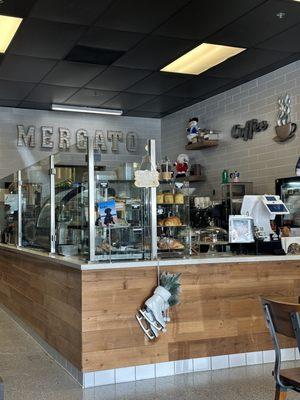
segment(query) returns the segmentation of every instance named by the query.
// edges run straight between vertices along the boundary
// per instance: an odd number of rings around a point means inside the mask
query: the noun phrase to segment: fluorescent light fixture
[[[87,107],[73,106],[56,104],[52,104],[51,109],[55,111],[63,111],[72,112],[83,113],[100,114],[111,115],[115,115],[119,116],[123,114],[122,110],[111,109],[97,108]]]
[[[198,75],[203,72],[246,50],[245,48],[232,47],[228,46],[218,45],[206,43],[203,43],[187,53],[171,63],[162,69],[160,70],[164,72],[181,73],[187,74]]]
[[[22,21],[22,18],[12,17],[10,16],[0,15],[0,53],[5,53],[14,36],[18,29]]]

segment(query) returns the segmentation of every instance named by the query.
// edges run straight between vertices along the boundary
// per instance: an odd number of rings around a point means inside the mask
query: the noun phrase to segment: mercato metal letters
[[[109,147],[112,152],[117,153],[119,152],[119,143],[125,141],[126,148],[128,152],[137,152],[138,136],[136,132],[131,131],[125,134],[121,131],[107,130],[104,134],[104,130],[96,130],[94,137],[94,149],[103,152],[108,152],[108,142],[110,143]],[[25,129],[24,125],[17,125],[17,146],[31,148],[35,148],[37,143],[36,136],[37,128],[32,125]],[[54,139],[53,141],[54,128],[49,126],[41,126],[41,135],[40,148],[50,151],[54,149]],[[58,150],[63,151],[69,151],[71,144],[71,131],[67,128],[58,128]],[[88,131],[84,129],[78,129],[75,134],[75,145],[79,152],[87,149],[87,145]]]

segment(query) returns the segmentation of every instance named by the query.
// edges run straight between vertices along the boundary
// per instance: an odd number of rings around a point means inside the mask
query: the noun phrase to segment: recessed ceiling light
[[[219,64],[232,57],[247,49],[243,48],[234,47],[204,43],[203,43],[171,63],[162,69],[160,70],[164,72],[182,73],[187,74],[198,75],[209,69],[214,66]]]
[[[63,111],[72,112],[83,113],[100,114],[111,115],[115,115],[119,116],[123,114],[123,110],[112,109],[98,108],[86,107],[76,106],[72,106],[60,104],[52,104],[50,108],[54,111]]]
[[[8,47],[19,27],[22,21],[22,18],[12,17],[10,16],[0,15],[0,53],[5,53]]]

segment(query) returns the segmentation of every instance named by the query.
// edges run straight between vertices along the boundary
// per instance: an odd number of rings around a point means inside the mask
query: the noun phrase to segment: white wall
[[[102,162],[119,163],[127,161],[140,161],[147,139],[156,139],[157,143],[157,149],[160,150],[160,144],[161,122],[157,119],[92,115],[61,112],[31,110],[0,107],[0,178],[6,176],[12,172],[30,165],[49,156],[51,152],[40,149],[41,140],[40,131],[40,126],[52,126],[54,129],[53,137],[55,142],[53,153],[58,152],[57,144],[58,140],[58,128],[61,127],[70,129],[74,144],[76,130],[82,128],[87,130],[89,134],[94,135],[95,130],[120,130],[125,134],[130,131],[135,131],[139,137],[139,147],[137,153],[127,153],[125,146],[125,141],[119,145],[119,153],[115,154],[110,151],[110,143],[108,143],[108,153],[102,155]],[[35,149],[30,149],[23,147],[17,147],[17,124],[23,124],[26,130],[29,125],[36,125],[36,139],[37,143]]]
[[[238,170],[241,174],[241,180],[254,182],[254,188],[257,193],[273,193],[275,178],[293,176],[296,162],[300,153],[300,60],[273,72],[209,99],[177,112],[162,119],[162,154],[167,154],[174,160],[179,153],[186,152],[194,161],[203,165],[207,176],[207,182],[199,185],[200,193],[211,195],[213,189],[220,191],[221,172],[225,168],[231,171]],[[221,131],[219,147],[204,150],[190,151],[185,151],[187,120],[192,117],[198,117],[201,126],[207,127]],[[297,136],[285,143],[277,143],[272,139],[275,135],[274,127],[276,123],[278,109],[277,104],[278,97],[288,92],[292,98],[292,121],[298,124]],[[234,124],[242,124],[253,118],[260,120],[267,120],[270,125],[267,131],[256,134],[253,140],[245,142],[241,139],[231,139],[231,129]]]

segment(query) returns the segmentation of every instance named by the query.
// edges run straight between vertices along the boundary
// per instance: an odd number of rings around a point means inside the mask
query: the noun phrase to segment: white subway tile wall
[[[275,351],[273,350],[266,350],[268,351],[263,351],[263,362],[266,363],[271,363],[275,361]]]
[[[113,368],[112,370],[108,370],[100,371],[95,372],[95,386],[99,386],[103,385],[114,384],[115,382],[115,371]]]
[[[242,366],[246,365],[246,356],[243,352],[242,354],[233,354],[229,355],[229,366],[231,367],[235,367]]]
[[[220,356],[215,356],[211,357],[211,360],[212,370],[223,369],[228,368],[229,366],[229,356],[227,355],[224,355]]]
[[[175,365],[174,361],[172,362],[167,362],[157,363],[155,366],[155,371],[156,377],[161,377],[174,375],[175,371]]]
[[[258,352],[250,352],[246,353],[246,364],[249,365],[253,365],[262,364],[263,362],[263,355],[262,351]]]
[[[296,360],[296,355],[295,350],[294,348],[291,348],[287,349],[282,349],[281,352],[281,360],[284,361],[292,361]]]
[[[194,371],[207,371],[211,370],[211,359],[210,357],[206,357],[204,358],[197,358],[193,359],[194,365]]]
[[[180,374],[184,373],[193,372],[193,360],[191,359],[187,359],[189,360],[183,360],[175,361],[175,374]]]
[[[220,198],[221,171],[225,168],[231,171],[238,170],[241,174],[241,181],[249,181],[254,183],[254,192],[259,193],[275,193],[275,178],[293,176],[300,151],[300,60],[266,75],[172,114],[162,118],[162,155],[166,154],[174,161],[179,153],[186,152],[189,156],[192,163],[199,163],[204,166],[207,182],[198,184],[198,194],[210,195],[215,189]],[[199,117],[199,126],[214,129],[220,132],[220,143],[218,147],[203,150],[185,151],[187,121],[192,117]],[[287,93],[291,94],[292,106],[292,122],[298,123],[298,130],[295,137],[285,143],[278,143],[274,141],[278,107],[278,97]],[[255,134],[254,140],[231,139],[231,129],[233,125],[238,124],[244,125],[246,121],[252,119],[267,120],[269,124],[269,130]]]
[[[127,367],[123,368],[117,368],[115,371],[116,383],[120,383],[125,382],[135,381],[135,367]]]
[[[145,365],[137,366],[136,369],[136,380],[150,379],[155,377],[155,364],[148,364],[150,365]]]

